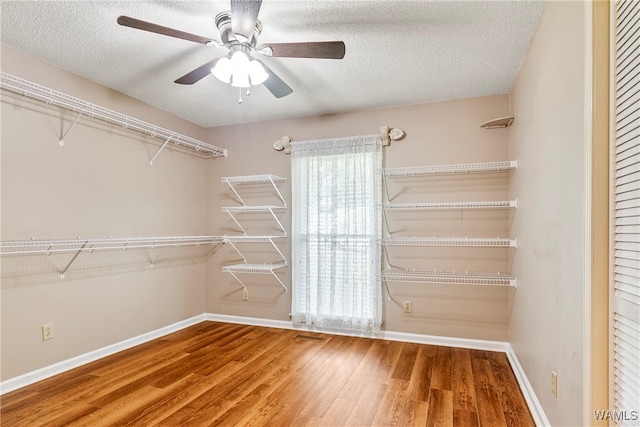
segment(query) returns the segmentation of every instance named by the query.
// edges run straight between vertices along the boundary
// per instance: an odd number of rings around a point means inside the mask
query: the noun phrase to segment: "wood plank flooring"
[[[503,426],[526,427],[534,424],[505,354],[501,353],[370,339],[306,333],[297,331],[211,322],[205,322],[94,362],[1,396],[0,423],[2,427],[19,426],[363,426]],[[325,338],[321,341],[305,339],[299,335]]]

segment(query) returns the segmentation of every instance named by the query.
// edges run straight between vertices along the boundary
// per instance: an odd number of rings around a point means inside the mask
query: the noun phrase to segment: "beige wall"
[[[57,138],[73,117],[18,97],[2,97],[2,240],[52,237],[196,234],[222,234],[237,231],[220,207],[236,203],[219,177],[268,173],[289,177],[289,156],[272,149],[273,142],[285,134],[296,140],[374,133],[383,125],[404,129],[408,136],[386,150],[386,167],[518,159],[519,169],[505,176],[489,176],[478,182],[465,178],[394,185],[407,200],[455,196],[448,191],[432,191],[434,185],[448,186],[466,197],[481,199],[518,198],[518,209],[497,219],[464,214],[459,224],[471,235],[481,235],[487,231],[518,239],[518,249],[492,253],[470,253],[445,260],[452,265],[486,265],[511,271],[518,280],[517,290],[482,287],[444,287],[389,284],[395,298],[413,300],[413,314],[402,314],[400,307],[385,298],[385,330],[511,342],[552,425],[579,425],[583,414],[583,329],[585,268],[585,205],[584,21],[585,5],[581,2],[549,2],[511,95],[503,95],[206,130],[2,46],[2,70],[229,149],[229,158],[205,161],[174,152],[163,152],[153,167],[146,165],[157,147],[140,137],[101,124],[82,122],[71,132],[64,149],[57,145]],[[288,321],[291,297],[270,276],[246,276],[251,298],[242,302],[240,287],[220,266],[238,259],[228,247],[222,247],[203,264],[203,253],[177,250],[159,254],[164,261],[150,271],[147,261],[157,253],[135,252],[82,255],[62,281],[54,273],[66,260],[54,257],[5,257],[2,261],[2,380],[206,312]],[[419,215],[404,222],[420,226],[406,232],[452,231],[443,222]],[[517,121],[509,130],[480,130],[479,123],[514,112]],[[402,256],[402,261],[424,263],[432,255],[419,248]],[[246,253],[252,260],[273,261],[268,249],[259,245]],[[260,187],[249,186],[246,191],[258,202],[275,200]],[[41,342],[40,325],[54,322],[56,339]],[[550,393],[551,370],[559,375],[559,396],[555,400]],[[273,231],[271,222],[259,217],[250,224]],[[290,246],[286,239],[279,245],[290,261]],[[289,268],[278,274],[290,289]],[[280,216],[289,231],[291,209]],[[289,181],[279,187],[290,201]],[[253,108],[249,100],[242,107]]]
[[[95,238],[187,235],[199,235],[205,232],[205,164],[219,161],[198,159],[175,151],[163,151],[151,167],[148,161],[158,148],[149,138],[102,123],[81,119],[68,135],[64,147],[58,146],[58,138],[71,124],[75,115],[51,106],[3,91],[1,109],[1,192],[1,240],[91,237]],[[57,272],[68,263],[72,255],[3,256],[1,301],[2,375],[3,380],[157,329],[204,312],[205,276],[202,250],[178,249],[82,253],[61,280]],[[2,45],[2,71],[197,138],[205,137],[204,129],[96,84],[72,75]],[[55,338],[46,342],[41,339],[41,325],[53,322]],[[149,260],[155,260],[155,268],[149,268]]]
[[[229,148],[229,159],[204,160],[173,151],[163,151],[152,168],[147,162],[157,149],[157,141],[98,122],[83,119],[71,130],[63,148],[56,143],[59,136],[70,126],[74,115],[15,94],[2,92],[2,240],[34,238],[119,237],[166,235],[226,234],[235,231],[228,217],[220,212],[220,206],[235,204],[226,186],[220,183],[220,176],[271,173],[289,178],[289,157],[272,149],[272,143],[285,134],[296,140],[377,132],[383,124],[404,129],[408,137],[386,150],[386,165],[391,167],[507,160],[507,130],[483,130],[478,124],[508,112],[507,95],[206,130],[3,46],[3,71],[147,121]],[[269,276],[247,277],[251,299],[242,302],[238,284],[227,274],[220,272],[220,265],[234,260],[235,254],[225,246],[209,257],[206,270],[200,261],[209,254],[201,250],[179,249],[81,254],[61,281],[56,272],[65,267],[71,255],[2,257],[2,379],[10,378],[205,312],[281,320],[288,319],[291,297]],[[413,299],[414,312],[406,316],[394,302],[386,299],[386,330],[482,339],[506,340],[511,290],[497,288],[447,287],[390,284],[395,299]],[[418,201],[453,199],[504,199],[508,193],[509,173],[483,177],[481,186],[471,178],[402,183],[395,189]],[[501,272],[508,269],[509,249],[482,253],[468,252],[454,256],[453,267],[473,269],[486,261]],[[482,225],[490,224],[491,234],[508,235],[508,214],[502,213],[491,219],[466,214],[463,226],[466,235],[483,235]],[[417,217],[415,235],[440,229],[441,235],[458,235],[449,223],[423,228],[425,218]],[[258,245],[246,255],[265,262],[273,261],[269,247]],[[426,259],[435,255],[421,248],[399,256],[405,260]],[[53,322],[56,338],[42,342],[40,326]],[[259,187],[249,187],[249,193],[268,204],[276,201]],[[256,227],[276,231],[268,218],[257,218]],[[280,186],[286,200],[290,200],[290,182]],[[280,275],[290,289],[290,274],[287,268]],[[290,261],[288,239],[279,245]],[[288,233],[290,209],[281,216]],[[458,196],[444,195],[446,185]],[[154,270],[149,268],[149,260],[156,259]]]
[[[583,350],[586,271],[586,215],[587,139],[590,135],[585,128],[585,16],[587,3],[551,1],[546,7],[511,94],[511,109],[517,119],[509,132],[510,156],[519,158],[519,169],[512,182],[511,191],[519,200],[519,207],[513,218],[512,233],[518,236],[519,246],[514,255],[513,270],[519,281],[512,309],[509,339],[551,424],[560,426],[583,425],[583,408],[584,354]],[[551,370],[558,373],[558,397],[554,398],[551,392]]]
[[[225,234],[239,231],[219,207],[236,204],[229,188],[215,184],[224,176],[272,173],[290,179],[290,156],[272,149],[273,142],[285,135],[297,140],[377,133],[382,125],[406,130],[407,138],[386,148],[386,167],[393,167],[508,160],[507,129],[487,130],[480,128],[481,123],[508,113],[508,96],[499,95],[488,97],[374,110],[354,113],[216,128],[209,131],[209,139],[228,147],[229,157],[226,161],[207,165],[208,197],[208,233]],[[403,314],[399,305],[385,298],[385,330],[393,331],[506,341],[512,290],[503,288],[390,283],[390,290],[396,300],[413,300],[413,314]],[[250,292],[249,301],[241,301],[241,287],[230,274],[221,272],[221,265],[235,262],[239,259],[229,247],[223,247],[207,264],[207,312],[281,320],[289,320],[291,298],[271,276],[243,276]],[[508,197],[509,173],[483,175],[402,180],[390,183],[390,189],[399,196],[394,202],[464,200],[503,200]],[[460,236],[508,237],[510,214],[506,212],[454,212],[454,220],[447,214],[411,213],[389,215],[397,236]],[[508,271],[511,249],[455,250],[416,248],[405,250],[391,247],[395,261],[405,267],[427,269]],[[246,245],[249,261],[270,262],[265,249],[253,244],[254,250]],[[263,198],[257,186],[244,186],[258,204],[276,199]],[[291,283],[290,269],[282,269],[279,276],[290,290]],[[290,200],[290,181],[280,186],[286,199]],[[290,262],[290,246],[287,239],[280,245]],[[267,228],[270,222],[257,218],[254,228]],[[289,232],[291,209],[281,216]]]
[[[163,151],[151,168],[147,162],[157,149],[157,141],[98,122],[83,119],[71,130],[63,148],[56,143],[59,136],[70,126],[74,115],[15,94],[2,92],[2,240],[33,238],[120,237],[233,233],[234,228],[228,217],[220,212],[220,206],[235,204],[227,187],[220,183],[220,176],[272,173],[289,178],[289,157],[272,149],[273,142],[285,134],[296,140],[377,132],[383,124],[404,129],[408,137],[386,150],[386,165],[392,167],[507,160],[507,130],[484,130],[478,126],[486,120],[505,115],[509,108],[507,95],[206,130],[3,46],[3,71],[101,105],[230,149],[228,159],[204,160],[173,151]],[[234,260],[234,253],[225,246],[209,257],[206,266],[200,261],[209,254],[201,250],[179,249],[81,254],[61,281],[58,274],[72,256],[5,256],[2,260],[2,380],[7,379],[205,312],[283,320],[289,319],[290,293],[283,291],[270,276],[247,277],[251,299],[242,302],[238,284],[219,267]],[[405,316],[398,305],[386,299],[385,330],[506,341],[512,290],[495,288],[448,287],[390,284],[395,299],[413,299],[414,313]],[[395,190],[416,201],[451,199],[505,199],[508,194],[509,173],[473,178],[396,184]],[[508,235],[509,213],[487,215],[463,214],[457,223],[432,221],[428,216],[405,219],[399,224],[416,223],[417,227],[407,235],[458,235],[458,225],[466,235]],[[420,248],[399,255],[403,262],[418,260],[418,268],[493,269],[507,271],[510,250],[459,253],[444,261]],[[274,261],[268,247],[258,245],[246,254],[256,261]],[[248,186],[249,193],[268,204],[275,201],[263,188]],[[40,327],[53,322],[56,338],[42,342]],[[253,225],[273,230],[273,222],[259,217]],[[284,269],[280,276],[290,289],[290,269]],[[290,199],[289,181],[280,187],[286,199]],[[281,216],[288,232],[291,209]],[[288,239],[279,245],[290,260]],[[440,191],[445,184],[457,194]],[[156,260],[154,269],[149,268],[150,259]]]

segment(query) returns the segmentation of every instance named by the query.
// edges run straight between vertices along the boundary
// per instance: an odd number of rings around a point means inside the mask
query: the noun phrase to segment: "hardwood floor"
[[[306,333],[297,331],[210,322],[204,322],[197,325],[94,362],[4,395],[1,399],[0,422],[2,426],[122,426],[126,425],[193,426],[382,426],[403,425],[440,426],[535,426],[506,357],[503,353],[453,348],[361,338]],[[321,341],[304,338],[309,336],[325,338]]]

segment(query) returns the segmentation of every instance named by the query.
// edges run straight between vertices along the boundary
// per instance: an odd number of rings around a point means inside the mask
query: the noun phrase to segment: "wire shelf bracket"
[[[150,160],[150,166],[159,154],[171,140],[176,145],[184,147],[194,151],[199,155],[206,158],[227,157],[227,149],[216,146],[163,128],[152,124],[74,97],[17,77],[4,72],[0,72],[0,88],[34,99],[78,113],[73,123],[61,137],[58,142],[60,146],[64,146],[64,140],[81,116],[97,119],[162,140],[163,144]]]

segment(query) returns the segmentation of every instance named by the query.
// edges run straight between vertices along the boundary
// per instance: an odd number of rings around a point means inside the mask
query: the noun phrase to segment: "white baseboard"
[[[301,329],[293,326],[292,321],[285,321],[208,313],[204,313],[167,326],[82,355],[9,379],[0,383],[0,395],[20,388],[118,352],[166,335],[204,321],[211,321],[286,329]],[[434,345],[502,352],[506,354],[537,426],[542,427],[550,425],[518,359],[510,344],[506,342],[445,337],[389,331],[383,331],[377,338],[389,340]]]
[[[74,357],[27,373],[4,381],[0,382],[0,395],[4,394],[53,376],[102,358],[166,335],[196,324],[206,320],[206,315],[202,314],[193,317],[123,341]]]
[[[499,341],[482,340],[461,338],[437,336],[398,332],[388,331],[384,331],[380,338],[387,340],[409,342],[423,344],[442,346],[501,352],[506,352],[508,347],[508,343]]]
[[[229,315],[210,313],[205,313],[204,315],[206,320],[218,322],[239,324],[257,326],[269,327],[287,329],[295,329],[291,321],[286,321],[258,318]]]
[[[546,427],[551,425],[548,420],[540,403],[517,357],[510,344],[506,343],[509,348],[505,352],[518,382],[527,404],[531,412],[537,427]]]

